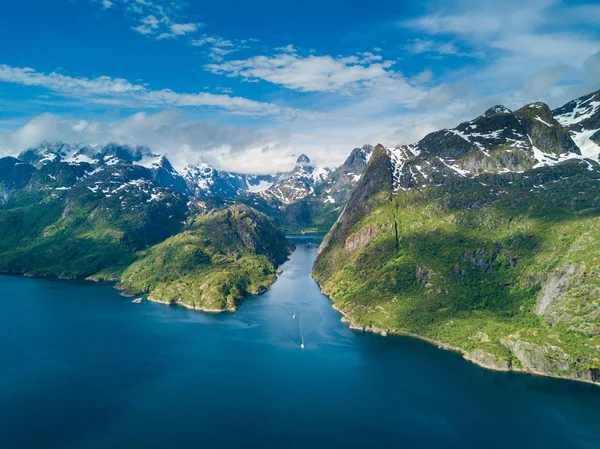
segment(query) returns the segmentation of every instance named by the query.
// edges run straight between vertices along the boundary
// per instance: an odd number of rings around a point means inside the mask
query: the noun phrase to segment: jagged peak
[[[168,169],[172,169],[173,168],[171,163],[165,154],[160,154],[156,160],[156,163],[161,166]]]
[[[554,126],[555,122],[552,112],[547,104],[542,102],[534,102],[526,105],[516,111],[515,112],[515,116],[524,124],[523,120],[529,119],[536,120],[548,126]]]
[[[598,90],[584,95],[574,100],[573,101],[581,103],[584,103],[596,100],[596,101],[600,101],[600,90]]]
[[[551,112],[549,107],[546,103],[542,102],[535,102],[527,104],[521,108],[521,110],[528,109],[536,109],[540,110],[544,112]]]
[[[297,158],[296,163],[296,165],[309,165],[311,162],[308,156],[304,154],[302,154]]]
[[[502,105],[495,105],[488,109],[483,115],[484,117],[488,117],[500,114],[512,114],[511,110]]]
[[[360,150],[365,153],[368,154],[372,153],[374,149],[373,145],[368,144],[364,144]]]

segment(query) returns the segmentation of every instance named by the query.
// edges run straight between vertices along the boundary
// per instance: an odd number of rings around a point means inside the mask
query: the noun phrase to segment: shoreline
[[[214,314],[227,313],[232,313],[238,310],[238,308],[217,309],[213,309],[201,308],[189,305],[182,302],[172,301],[165,301],[153,298],[149,295],[144,298],[148,301],[165,305],[172,305],[182,307],[191,310]]]
[[[342,315],[340,321],[345,324],[353,331],[363,333],[367,332],[379,335],[383,337],[391,336],[411,338],[425,342],[443,350],[451,351],[461,355],[464,360],[474,364],[484,369],[500,372],[510,372],[571,381],[590,384],[600,388],[600,382],[597,382],[554,374],[516,368],[511,365],[507,367],[496,366],[484,363],[472,356],[472,353],[444,342],[420,335],[404,331],[400,331],[395,329],[383,329],[373,326],[358,325],[350,318],[346,312],[336,305],[334,301],[329,295],[325,293],[320,283],[311,275],[321,290],[321,292],[329,301],[333,309]]]
[[[357,332],[378,334],[383,337],[390,336],[413,338],[430,344],[440,349],[454,352],[461,355],[463,359],[472,363],[484,369],[501,372],[511,372],[538,376],[585,383],[600,387],[600,382],[598,382],[531,370],[516,368],[511,365],[506,367],[487,364],[473,356],[473,353],[438,340],[409,332],[392,329],[383,329],[375,326],[357,325],[335,302],[323,289],[320,284],[310,272],[310,277],[315,281],[321,290],[321,294],[327,298],[333,309],[341,315],[341,322],[348,325],[349,329]],[[192,306],[181,302],[160,300],[152,297],[148,294],[144,295],[127,295],[120,286],[118,280],[97,279],[90,276],[86,278],[53,276],[36,276],[29,273],[0,273],[9,276],[16,276],[40,279],[67,281],[79,281],[84,280],[89,282],[100,283],[106,282],[113,283],[113,288],[121,292],[120,295],[127,298],[141,298],[148,301],[165,305],[173,305],[183,307],[187,309],[211,314],[230,313],[235,312],[240,308],[210,309]],[[242,300],[249,296],[259,296],[269,291],[272,285],[278,280],[279,276],[278,275],[265,291],[258,294],[248,293]]]

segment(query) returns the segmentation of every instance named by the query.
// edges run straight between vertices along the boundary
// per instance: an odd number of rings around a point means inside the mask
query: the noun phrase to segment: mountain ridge
[[[417,336],[445,348],[460,351],[464,357],[487,368],[521,371],[600,384],[600,291],[596,290],[600,277],[600,249],[596,236],[600,230],[600,163],[583,155],[573,136],[574,131],[559,122],[565,112],[560,108],[550,116],[548,106],[535,102],[514,112],[498,105],[477,118],[453,128],[429,134],[415,144],[389,148],[378,145],[339,219],[324,239],[312,275],[353,328],[383,333]],[[592,103],[593,94],[571,102],[578,107]],[[588,126],[597,116],[586,115]]]

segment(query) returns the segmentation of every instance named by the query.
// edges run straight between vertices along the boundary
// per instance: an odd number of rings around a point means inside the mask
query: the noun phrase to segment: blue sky
[[[389,145],[414,142],[426,133],[476,116],[495,103],[514,108],[531,101],[545,100],[552,107],[600,87],[600,4],[549,0],[491,2],[467,0],[417,2],[401,1],[266,1],[242,2],[135,0],[4,0],[0,21],[0,154],[13,154],[42,140],[62,140],[72,142],[145,144],[168,154],[176,165],[198,162],[201,158],[221,168],[249,172],[275,171],[288,168],[297,154],[305,152],[320,165],[340,164],[351,149],[368,142]]]

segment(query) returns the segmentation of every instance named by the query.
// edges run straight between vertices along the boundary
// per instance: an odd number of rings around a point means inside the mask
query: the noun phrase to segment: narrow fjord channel
[[[307,237],[294,237],[297,247],[270,291],[259,297],[248,299],[236,313],[210,314],[148,302],[133,304],[108,285],[2,276],[0,280],[0,448],[85,448],[336,448],[394,447],[407,448],[600,448],[600,390],[597,386],[520,374],[487,371],[465,361],[458,355],[414,339],[355,333],[346,327],[310,275],[320,239]]]

